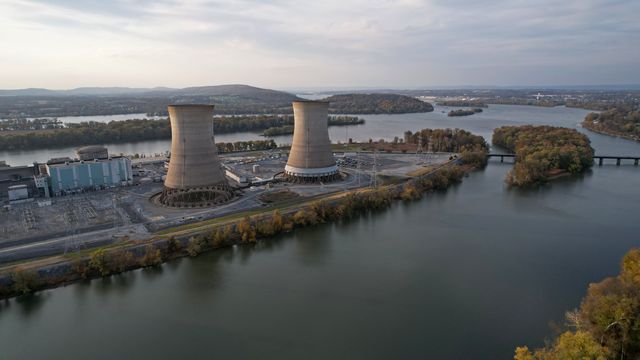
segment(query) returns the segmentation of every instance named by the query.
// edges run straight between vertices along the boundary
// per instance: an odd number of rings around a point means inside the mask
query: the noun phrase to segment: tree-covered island
[[[587,136],[573,129],[549,126],[527,126],[504,126],[494,130],[492,141],[494,145],[497,145],[515,153],[515,164],[513,168],[507,175],[506,181],[509,185],[521,187],[543,184],[551,178],[566,174],[579,174],[592,167],[594,151]]]

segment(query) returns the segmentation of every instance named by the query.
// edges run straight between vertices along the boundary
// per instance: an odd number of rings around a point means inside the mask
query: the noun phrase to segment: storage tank
[[[160,202],[169,206],[184,207],[209,206],[226,202],[233,197],[233,192],[227,182],[220,164],[214,139],[213,126],[213,105],[193,105],[169,105],[168,109],[172,133],[171,154],[163,191],[160,197]]]
[[[328,134],[328,112],[329,102],[323,101],[294,101],[293,105],[294,119],[294,131],[291,149],[285,169],[285,177],[289,180],[295,182],[321,182],[331,181],[339,178],[339,173],[332,153],[330,140]]]

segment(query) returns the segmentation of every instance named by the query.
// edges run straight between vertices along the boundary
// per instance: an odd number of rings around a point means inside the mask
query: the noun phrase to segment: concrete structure
[[[170,118],[172,135],[171,154],[166,179],[164,183],[165,187],[159,199],[161,203],[169,206],[180,207],[208,206],[225,202],[232,198],[233,192],[229,186],[219,160],[213,132],[213,105],[169,105],[168,110]]]
[[[2,166],[0,169],[0,198],[7,198],[9,188],[16,185],[26,185],[29,193],[35,192],[36,188],[33,179],[34,174],[37,174],[37,168],[30,166]]]
[[[332,154],[331,145],[328,133],[328,111],[329,103],[322,101],[294,101],[293,105],[294,117],[294,131],[291,149],[285,169],[286,178],[294,182],[315,182],[336,180],[339,176],[339,172]]]
[[[27,187],[28,186],[23,184],[21,185],[14,185],[9,187],[8,192],[9,201],[12,202],[19,202],[17,201],[25,200],[29,198],[29,192]]]
[[[110,187],[131,185],[133,180],[131,161],[125,157],[112,157],[112,158],[88,161],[76,160],[70,161],[50,160],[46,165],[46,169],[50,179],[51,190],[54,195],[61,195],[67,193],[73,193],[91,189],[95,190]]]
[[[82,160],[107,159],[109,157],[107,148],[102,146],[86,146],[77,149],[76,151],[77,159]]]
[[[40,195],[46,197],[44,198],[48,198],[50,197],[49,184],[49,178],[48,176],[44,174],[39,174],[41,175],[33,175],[35,186],[41,193]]]

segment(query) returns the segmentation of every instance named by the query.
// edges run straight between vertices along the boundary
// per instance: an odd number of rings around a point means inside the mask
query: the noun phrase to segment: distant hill
[[[0,118],[43,117],[106,115],[142,113],[161,115],[167,115],[167,105],[175,103],[199,103],[216,105],[216,114],[246,114],[291,113],[291,102],[301,99],[290,93],[244,85],[229,85],[190,87],[182,89],[160,88],[88,88],[80,88],[68,90],[29,89],[15,90],[0,90]]]
[[[356,94],[341,94],[328,97],[322,100],[330,101],[330,113],[348,114],[396,114],[407,113],[430,112],[434,110],[431,104],[409,96],[393,94],[381,94],[377,93],[371,94]]]

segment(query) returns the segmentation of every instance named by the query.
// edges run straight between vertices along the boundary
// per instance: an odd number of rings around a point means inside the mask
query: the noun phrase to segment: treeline
[[[424,129],[416,132],[406,131],[404,134],[404,142],[408,144],[418,144],[421,142],[424,150],[434,152],[461,152],[467,150],[481,149],[488,150],[488,145],[482,136],[475,135],[468,131],[460,129],[448,129]]]
[[[64,124],[59,120],[54,118],[54,119],[45,118],[41,119],[27,119],[21,118],[19,119],[12,119],[0,120],[0,131],[13,131],[36,130],[59,129],[64,127]]]
[[[413,97],[394,94],[344,94],[340,95],[336,95],[323,99],[330,102],[329,109],[330,113],[345,114],[397,114],[408,113],[429,112],[433,111],[433,107],[430,103],[424,102]]]
[[[220,142],[215,144],[220,153],[224,153],[242,151],[249,151],[268,150],[277,148],[277,143],[272,139],[267,140],[262,140],[240,141],[229,143]]]
[[[442,100],[444,101],[439,101],[437,104],[441,106],[456,107],[470,107],[483,108],[487,108],[488,106],[487,104],[480,100]]]
[[[638,141],[640,141],[640,108],[632,104],[625,104],[600,113],[592,113],[588,114],[582,123],[583,127],[594,131],[612,135],[619,136]]]
[[[248,216],[236,221],[220,225],[206,232],[182,240],[174,237],[151,244],[119,249],[95,249],[89,256],[75,259],[62,271],[47,269],[34,270],[18,268],[8,277],[0,278],[0,298],[4,298],[31,293],[39,290],[82,279],[102,277],[141,267],[156,266],[167,260],[187,255],[194,256],[208,250],[239,244],[256,242],[260,238],[268,238],[297,228],[349,219],[374,211],[386,209],[396,200],[415,200],[432,191],[444,190],[453,184],[460,182],[465,172],[458,166],[442,168],[428,175],[410,180],[406,182],[374,189],[358,190],[338,199],[317,201],[285,213],[275,210],[272,214]]]
[[[421,142],[424,151],[433,152],[453,152],[460,153],[462,162],[480,169],[487,165],[487,155],[490,148],[483,137],[461,129],[448,129],[424,129],[414,133],[407,131],[404,134],[404,144],[418,144]]]
[[[621,263],[621,271],[618,276],[606,279],[598,283],[589,285],[586,297],[582,301],[578,309],[566,313],[566,330],[555,339],[552,344],[532,352],[526,346],[516,348],[514,360],[607,359],[640,359],[640,249],[633,249],[626,254]]]
[[[329,126],[343,126],[364,124],[365,120],[358,117],[348,116],[329,116],[328,123]],[[293,134],[294,130],[293,119],[291,125],[287,125],[281,126],[271,127],[263,131],[263,136],[272,136]]]
[[[549,126],[506,126],[495,129],[492,138],[493,143],[515,153],[516,162],[512,170],[507,175],[507,183],[514,186],[524,186],[537,185],[546,182],[553,173],[557,172],[580,173],[590,168],[593,164],[594,151],[587,136],[573,129]]]
[[[450,117],[461,116],[467,116],[482,112],[484,111],[480,108],[474,108],[472,109],[464,109],[452,110],[448,112],[448,116]]]
[[[148,140],[171,139],[171,130],[169,120],[132,119],[123,121],[112,121],[107,123],[97,122],[69,123],[65,128],[48,131],[37,131],[12,133],[8,132],[0,134],[0,150],[23,150],[43,148],[50,148],[64,146],[75,146],[113,143],[134,142]],[[256,116],[233,116],[215,117],[213,121],[214,133],[218,134],[249,131],[259,131],[272,127],[276,127],[293,124],[293,116],[287,115],[258,115]],[[365,121],[354,117],[339,116],[331,117],[329,121],[335,124],[343,124],[361,123]]]

